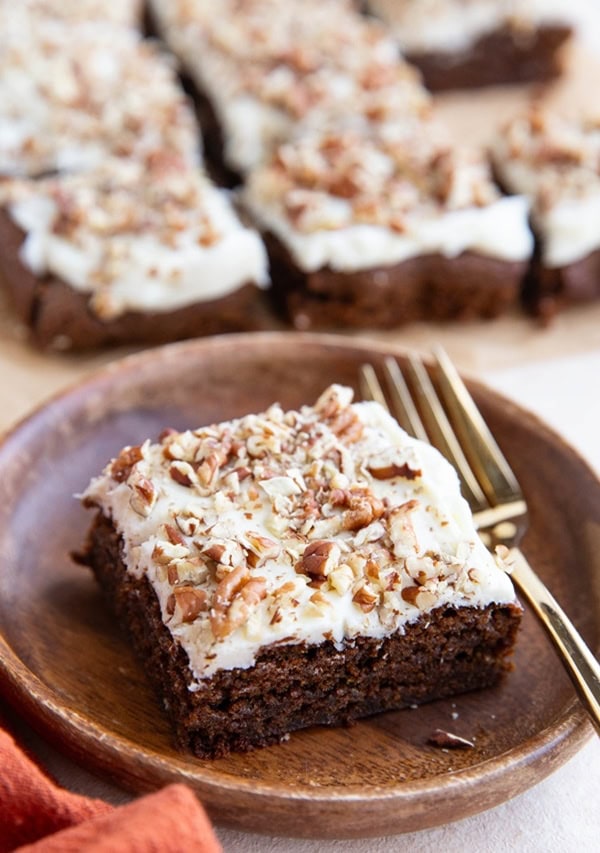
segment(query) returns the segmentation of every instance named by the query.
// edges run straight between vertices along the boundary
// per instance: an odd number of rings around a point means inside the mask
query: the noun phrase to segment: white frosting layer
[[[22,260],[38,277],[51,272],[77,290],[92,294],[90,305],[100,317],[108,320],[129,310],[170,311],[194,303],[222,297],[248,283],[267,285],[267,263],[264,247],[257,233],[241,224],[225,191],[216,188],[196,171],[150,174],[137,163],[114,162],[101,171],[29,183],[15,182],[11,189],[12,200],[7,210],[26,236],[21,252]]]
[[[377,403],[350,404],[351,390],[332,386],[313,407],[286,414],[276,404],[265,414],[167,437],[160,443],[127,450],[91,483],[83,497],[112,519],[123,541],[125,563],[133,576],[146,576],[157,594],[165,624],[187,652],[194,678],[200,680],[222,669],[251,667],[261,649],[276,643],[320,643],[329,638],[339,645],[357,636],[386,637],[439,606],[478,606],[516,601],[509,577],[479,540],[453,468],[431,447],[409,438]]]
[[[447,53],[458,53],[468,49],[480,39],[495,31],[508,26],[524,39],[537,26],[548,23],[568,23],[571,19],[568,0],[369,0],[370,9],[389,25],[397,38],[402,50],[409,54],[432,52]]]
[[[99,166],[109,156],[151,158],[157,150],[166,149],[189,164],[198,165],[200,161],[199,135],[196,120],[178,82],[172,61],[133,30],[103,22],[68,23],[23,14],[10,17],[0,37],[0,174],[16,176],[87,169]]]
[[[262,227],[273,232],[286,246],[298,267],[307,273],[327,266],[334,270],[348,272],[399,263],[410,258],[431,253],[438,253],[450,258],[456,257],[466,250],[507,261],[521,261],[530,258],[533,248],[533,238],[527,223],[528,203],[523,197],[515,196],[500,199],[482,208],[472,207],[425,217],[406,217],[404,234],[382,226],[358,224],[342,228],[304,233],[294,228],[277,207],[265,207],[249,194],[244,197],[249,208]]]

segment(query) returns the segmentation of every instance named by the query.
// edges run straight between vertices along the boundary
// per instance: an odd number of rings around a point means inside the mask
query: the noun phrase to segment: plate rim
[[[165,782],[178,780],[196,787],[215,786],[253,796],[259,801],[262,796],[275,797],[279,802],[350,803],[359,799],[376,805],[392,799],[406,804],[440,789],[440,775],[398,782],[385,788],[364,786],[312,788],[284,789],[265,782],[212,770],[210,762],[198,760],[198,769],[192,773],[176,760],[143,748],[127,737],[111,734],[112,744],[100,737],[103,727],[71,705],[33,672],[12,648],[0,625],[0,672],[4,680],[1,692],[12,706],[18,706],[31,726],[67,754],[92,759],[90,766],[101,775],[110,755],[125,752],[129,760],[148,760],[163,773]],[[92,394],[94,389],[116,376],[131,377],[139,364],[180,357],[187,350],[190,358],[201,357],[202,351],[250,345],[258,349],[267,345],[282,345],[293,340],[343,350],[404,356],[415,349],[364,337],[352,339],[330,333],[272,332],[235,334],[185,341],[128,354],[92,371],[46,398],[8,429],[0,438],[0,466],[12,442],[23,430],[33,427],[40,416],[78,394]],[[531,787],[573,756],[594,734],[587,716],[574,695],[553,723],[507,751],[448,774],[447,792],[475,786],[484,779],[501,778],[509,780],[522,768],[535,769],[535,780],[513,785],[513,792],[501,802]],[[537,415],[462,370],[471,388],[480,389],[511,410],[510,415],[526,416],[529,426],[543,432],[545,440],[557,442],[600,486],[600,479],[578,449]],[[64,726],[77,732],[79,743],[74,747],[61,735]],[[98,745],[99,738],[103,745],[103,760],[97,761],[91,745]],[[247,824],[232,824],[244,830]],[[456,819],[468,816],[463,811]],[[345,837],[338,833],[329,837]],[[120,775],[118,784],[125,784]],[[421,827],[437,825],[431,822]],[[326,837],[312,834],[308,837]]]

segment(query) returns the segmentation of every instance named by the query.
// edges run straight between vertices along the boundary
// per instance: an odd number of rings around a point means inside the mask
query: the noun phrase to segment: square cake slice
[[[111,156],[144,160],[160,149],[168,150],[192,166],[199,166],[202,160],[199,132],[193,109],[179,83],[172,58],[131,28],[96,20],[70,22],[36,15],[18,7],[22,14],[9,14],[0,35],[0,177],[37,177],[55,173],[86,171],[98,167]]]
[[[212,0],[152,0],[150,4],[157,31],[181,62],[199,106],[207,156],[220,173],[228,170],[230,180],[238,180],[269,156],[276,145],[289,139],[301,127],[318,127],[352,118],[381,126],[404,121],[431,109],[429,96],[421,84],[419,72],[400,58],[395,42],[380,23],[359,14],[351,1],[304,0],[300,3],[288,3],[277,0],[222,0],[216,16]]]
[[[600,299],[600,119],[581,116],[567,118],[534,105],[529,112],[510,121],[498,135],[492,151],[493,163],[499,182],[507,191],[522,194],[530,200],[532,225],[537,239],[535,259],[528,281],[525,295],[530,308],[543,318],[549,319],[561,305]]]
[[[287,412],[275,403],[264,413],[180,433],[167,430],[158,442],[125,447],[88,486],[82,501],[99,510],[81,560],[91,567],[147,669],[174,724],[179,744],[201,757],[215,757],[279,742],[301,727],[344,723],[364,716],[492,685],[507,671],[522,611],[500,558],[487,551],[477,534],[453,468],[432,448],[409,437],[377,403],[352,403],[352,390],[333,385],[313,405]]]
[[[39,181],[17,180],[5,182],[0,192],[0,269],[7,289],[34,342],[43,347],[83,349],[103,345],[131,343],[159,343],[188,337],[260,328],[268,319],[262,293],[268,282],[266,251],[258,233],[242,224],[228,195],[199,171],[179,160],[174,152],[157,149],[146,162],[109,159],[100,169],[73,175],[59,175]]]
[[[298,329],[332,327],[392,328],[408,322],[494,317],[517,305],[534,243],[527,221],[528,205],[523,197],[502,197],[492,181],[489,166],[480,152],[453,145],[443,128],[432,121],[405,121],[403,125],[375,132],[365,128],[323,129],[304,134],[278,148],[268,162],[251,173],[241,198],[266,238],[269,250],[273,293],[280,307]]]

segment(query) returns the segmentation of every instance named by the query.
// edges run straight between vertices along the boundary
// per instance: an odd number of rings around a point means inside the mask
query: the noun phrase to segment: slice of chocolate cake
[[[569,119],[535,108],[529,114],[515,119],[499,133],[492,152],[494,167],[500,182],[508,191],[523,194],[530,199],[532,224],[537,238],[536,258],[527,284],[526,299],[535,312],[548,319],[563,304],[600,299],[600,121],[590,118]]]
[[[193,167],[201,163],[201,144],[194,112],[180,85],[172,59],[132,29],[102,21],[66,22],[31,12],[27,14],[18,5],[15,13],[7,14],[0,35],[0,176],[34,177],[53,173],[81,171],[98,167],[109,157],[145,159],[157,150],[167,150]]]
[[[366,121],[379,127],[406,120],[429,110],[429,97],[422,85],[418,72],[399,57],[396,44],[380,23],[360,15],[352,3],[342,0],[324,3],[319,0],[289,3],[278,0],[223,0],[216,15],[213,0],[153,0],[150,5],[157,31],[180,61],[199,103],[207,154],[219,171],[228,170],[239,179],[270,155],[274,147],[305,127],[317,127],[336,121]]]
[[[377,403],[351,404],[352,391],[332,385],[313,406],[286,412],[277,404],[264,413],[180,433],[170,431],[157,443],[125,448],[84,491],[84,504],[98,509],[84,555],[137,650],[173,722],[180,745],[203,758],[280,742],[301,727],[344,723],[365,716],[495,684],[507,669],[522,611],[503,564],[482,546],[452,468],[433,448],[409,438]]]

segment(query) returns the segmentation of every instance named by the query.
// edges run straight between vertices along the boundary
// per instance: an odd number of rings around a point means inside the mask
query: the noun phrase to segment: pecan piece
[[[254,606],[266,597],[267,592],[265,579],[261,577],[259,578],[254,578],[247,582],[241,589],[239,594],[246,603],[250,606]]]
[[[416,585],[411,585],[402,589],[401,594],[402,599],[407,602],[411,604],[416,606],[416,599],[418,594],[420,590],[420,587]]]
[[[113,479],[118,482],[123,482],[128,478],[134,465],[143,458],[141,446],[129,446],[122,449],[117,458],[113,460],[110,469],[110,474]]]
[[[202,550],[202,554],[210,559],[214,560],[215,562],[220,563],[225,553],[226,549],[225,545],[217,543],[215,543]]]
[[[384,514],[385,508],[384,504],[372,494],[365,494],[350,498],[349,509],[343,514],[343,526],[345,530],[355,531],[367,526],[374,520],[379,518]]]
[[[352,408],[347,407],[334,416],[329,424],[331,430],[337,437],[346,442],[351,443],[358,440],[361,436],[363,432],[363,426],[358,416]]]
[[[379,480],[385,480],[397,477],[402,477],[409,480],[413,480],[422,476],[421,470],[412,468],[406,463],[399,465],[393,463],[378,468],[370,467],[367,469],[373,478]]]
[[[218,475],[220,468],[227,460],[227,453],[222,450],[215,450],[206,457],[197,470],[198,478],[202,486],[209,486],[214,483]]]
[[[130,499],[130,505],[135,512],[144,517],[149,516],[156,502],[158,496],[156,488],[151,480],[140,475],[131,485],[132,491]]]
[[[371,612],[375,607],[379,596],[369,587],[363,584],[356,591],[353,596],[353,601],[366,613]]]
[[[195,472],[189,463],[178,461],[174,461],[169,468],[169,474],[174,481],[185,487],[190,487],[194,484]]]
[[[398,557],[406,556],[414,552],[418,549],[418,544],[416,534],[410,515],[419,505],[419,500],[412,499],[390,510],[388,514],[389,531],[393,544],[394,554]]]
[[[300,571],[314,579],[323,579],[327,576],[337,563],[340,555],[340,550],[336,543],[329,540],[316,540],[307,544],[297,568]]]
[[[164,527],[167,537],[171,543],[175,545],[177,544],[186,546],[186,541],[184,537],[180,531],[175,527],[165,522]]]
[[[210,622],[213,635],[219,639],[224,638],[247,620],[251,608],[257,605],[266,595],[266,580],[262,578],[249,578],[248,566],[240,565],[221,580],[214,593],[210,613]]]
[[[436,602],[437,598],[434,592],[418,585],[411,585],[413,586],[404,587],[401,592],[401,597],[409,603],[417,607],[424,609],[432,607]]]
[[[206,592],[191,586],[182,586],[174,587],[173,594],[175,598],[175,602],[181,612],[181,621],[186,623],[193,622],[201,612],[207,609],[208,601],[208,597]]]

